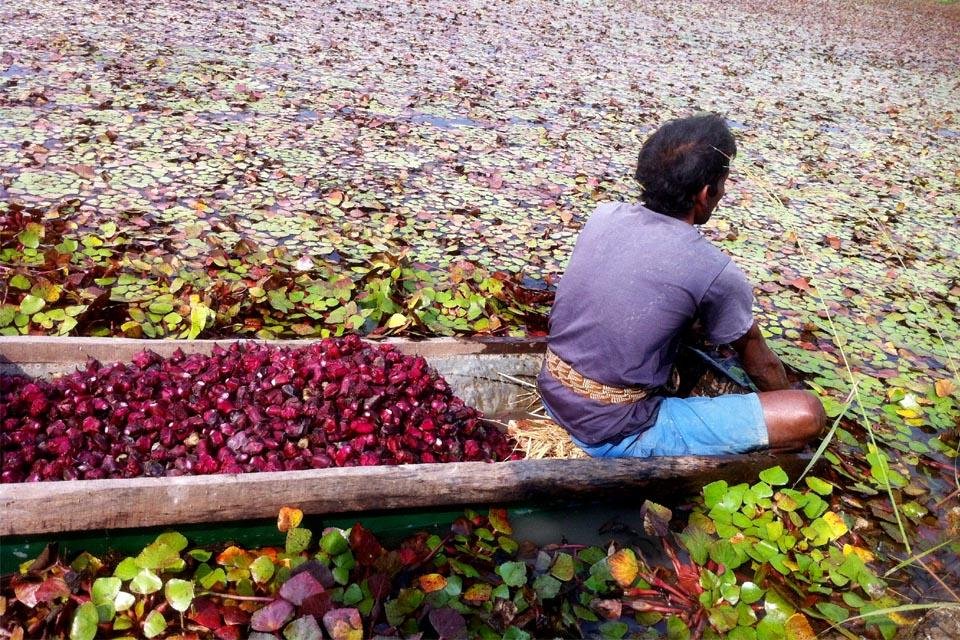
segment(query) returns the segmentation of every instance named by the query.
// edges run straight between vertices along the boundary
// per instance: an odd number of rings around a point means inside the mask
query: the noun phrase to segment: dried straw
[[[522,451],[527,459],[559,458],[564,459],[587,458],[588,454],[574,444],[566,430],[555,422],[546,414],[535,385],[525,380],[502,373],[498,374],[509,382],[528,388],[527,392],[518,395],[517,400],[518,408],[527,412],[527,416],[519,419],[511,419],[506,422],[498,422],[517,443],[516,450]]]
[[[566,430],[551,420],[537,417],[537,418],[510,420],[506,423],[508,434],[517,441],[517,449],[523,452],[527,459],[561,458],[568,459],[589,457],[586,453],[574,444]]]

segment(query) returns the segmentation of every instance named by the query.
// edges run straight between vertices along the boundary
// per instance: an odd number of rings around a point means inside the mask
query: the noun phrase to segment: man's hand
[[[772,391],[788,389],[789,385],[784,366],[778,357],[767,345],[756,320],[746,334],[731,344],[738,354],[746,372],[761,391]]]

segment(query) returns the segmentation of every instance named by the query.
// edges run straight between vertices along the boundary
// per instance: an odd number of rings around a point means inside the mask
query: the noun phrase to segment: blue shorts
[[[637,457],[699,455],[718,455],[744,453],[768,446],[768,434],[758,394],[752,393],[743,395],[724,395],[716,397],[665,398],[661,403],[657,419],[653,426],[638,434],[628,436],[616,444],[601,444],[590,445],[573,438],[573,442],[593,457]]]

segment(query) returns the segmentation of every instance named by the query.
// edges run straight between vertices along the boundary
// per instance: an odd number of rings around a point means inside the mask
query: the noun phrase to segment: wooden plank
[[[0,535],[21,535],[99,529],[214,522],[274,517],[281,506],[296,506],[313,515],[429,506],[506,503],[552,498],[576,498],[614,492],[629,492],[632,499],[641,491],[653,500],[696,493],[704,484],[722,478],[732,482],[753,481],[760,470],[779,463],[791,475],[798,474],[810,456],[776,456],[760,453],[745,456],[626,459],[531,460],[500,463],[477,462],[341,468],[290,472],[35,483],[0,485]]]

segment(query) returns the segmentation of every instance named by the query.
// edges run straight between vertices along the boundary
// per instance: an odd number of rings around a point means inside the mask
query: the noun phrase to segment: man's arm
[[[789,385],[784,366],[777,355],[770,349],[765,340],[755,320],[747,333],[730,344],[737,352],[747,373],[761,391],[774,391],[788,389]]]

